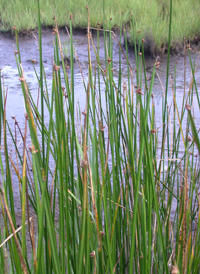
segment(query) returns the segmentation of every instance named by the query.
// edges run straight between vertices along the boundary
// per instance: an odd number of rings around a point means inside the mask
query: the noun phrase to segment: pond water
[[[7,34],[7,35],[0,34],[0,45],[1,49],[0,54],[0,65],[4,86],[8,92],[7,107],[7,119],[14,115],[19,121],[23,115],[24,111],[23,96],[19,79],[17,67],[15,59],[14,49],[16,50],[15,38]],[[38,93],[38,82],[31,61],[32,59],[37,62],[35,66],[39,74],[39,57],[38,42],[34,36],[26,36],[24,37],[19,37],[19,42],[22,65],[25,73],[25,77],[32,95],[34,99],[37,99]],[[155,77],[153,92],[155,100],[155,108],[158,116],[157,117],[158,125],[160,120],[159,113],[161,114],[163,90],[162,83],[165,89],[167,61],[166,57],[159,57],[160,66],[157,70],[156,79]],[[170,61],[170,67],[169,74],[173,79],[175,64],[177,61],[177,72],[176,83],[177,101],[179,109],[182,105],[182,101],[184,89],[184,57],[182,53],[178,56],[171,56]],[[51,30],[45,30],[42,37],[43,57],[44,67],[47,79],[51,82],[53,55],[53,47],[54,37]],[[84,77],[86,82],[88,77],[87,68],[88,63],[87,46],[87,38],[85,34],[75,33],[73,37],[75,49],[82,67]],[[75,62],[75,102],[79,102],[81,108],[85,108],[85,92],[83,88],[83,83],[78,62]],[[118,66],[119,47],[116,40],[113,38],[113,60],[114,74],[117,80]],[[186,66],[186,94],[188,93],[191,80],[191,69],[189,61],[189,57],[187,57]],[[154,64],[155,59],[149,58],[146,60],[147,76],[150,79]],[[104,41],[103,36],[100,36],[100,60],[102,64],[102,68],[104,68]],[[62,44],[69,44],[69,39],[65,30],[59,32]],[[134,72],[135,70],[135,62],[134,53],[130,48],[129,53],[129,61]],[[127,74],[127,68],[125,58],[122,58],[122,74],[126,82]],[[169,80],[168,103],[169,107],[173,99],[173,95],[170,82]],[[198,89],[200,86],[200,75],[198,72],[198,65],[197,67],[196,80]],[[194,110],[199,112],[197,100],[194,100]],[[95,55],[91,45],[91,56],[92,60],[95,60]],[[93,37],[96,46],[96,36]],[[196,55],[198,58],[198,51]]]

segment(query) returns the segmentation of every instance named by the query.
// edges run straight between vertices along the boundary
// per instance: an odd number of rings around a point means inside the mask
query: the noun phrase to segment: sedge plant
[[[0,258],[0,273],[70,273],[199,273],[200,264],[199,236],[199,196],[198,191],[200,142],[192,105],[195,94],[200,108],[198,90],[195,76],[196,68],[196,59],[192,60],[189,48],[188,53],[191,65],[192,77],[188,94],[184,93],[181,114],[178,110],[176,96],[176,66],[174,73],[174,80],[170,82],[173,95],[173,106],[169,108],[168,103],[170,47],[169,43],[166,88],[163,101],[163,129],[158,128],[155,121],[154,88],[154,81],[159,62],[155,61],[150,83],[147,80],[145,67],[144,38],[135,45],[135,68],[129,62],[127,37],[122,14],[119,39],[112,29],[111,20],[100,29],[100,25],[93,31],[97,31],[97,44],[95,45],[90,27],[90,7],[87,5],[87,32],[88,56],[87,79],[83,79],[83,91],[85,95],[85,106],[83,110],[75,104],[74,96],[76,91],[74,58],[78,58],[73,45],[72,14],[70,18],[70,70],[66,70],[56,17],[54,19],[54,55],[52,69],[51,89],[50,91],[42,59],[42,42],[40,8],[38,0],[38,19],[40,64],[39,75],[33,63],[33,69],[37,76],[40,93],[40,108],[33,100],[21,62],[17,30],[15,30],[17,49],[16,60],[26,112],[24,125],[19,125],[14,117],[15,125],[14,133],[6,119],[6,107],[7,93],[0,81],[0,138],[1,144],[0,165],[1,171],[0,194],[1,211]],[[14,193],[12,187],[14,177],[19,181],[20,221],[21,226],[17,228]],[[119,50],[118,80],[114,77],[113,48],[113,38],[118,42]],[[100,64],[99,47],[99,36],[101,31],[104,36],[105,64]],[[16,155],[14,159],[9,155],[7,139],[8,133],[11,137]],[[121,58],[126,58],[128,78],[123,77]],[[17,145],[17,136],[21,138],[23,143],[22,152]],[[121,45],[123,31],[125,35],[125,47]],[[171,17],[169,24],[169,42],[171,36]],[[95,54],[95,63],[91,58],[92,50]],[[135,23],[132,19],[132,26],[135,33]],[[180,152],[181,143],[183,143],[184,151]],[[165,167],[159,157],[167,162]],[[171,213],[175,203],[175,214]],[[9,253],[10,261],[5,257]],[[170,13],[172,16],[172,0]],[[17,176],[13,177],[13,171]]]

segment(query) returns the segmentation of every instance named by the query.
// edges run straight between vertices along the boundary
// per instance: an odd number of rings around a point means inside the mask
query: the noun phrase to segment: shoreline
[[[146,58],[152,58],[152,59],[158,56],[162,58],[166,57],[168,52],[168,46],[167,44],[161,48],[155,47],[155,45],[154,41],[148,38],[146,39],[144,38],[145,42],[144,43],[144,53]],[[184,42],[179,41],[175,44],[173,43],[170,48],[170,55],[173,56],[184,56]],[[196,36],[195,36],[194,40],[189,42],[188,43],[185,39],[186,47],[187,47],[191,48],[189,49],[194,53],[196,53],[200,51],[200,37]],[[30,37],[34,34],[38,34],[38,28],[26,31],[19,31],[17,32],[19,37]],[[6,37],[7,38],[14,39],[15,37],[14,29],[9,29],[11,30],[4,31],[0,30],[0,35],[2,35]],[[81,34],[79,35],[87,34],[87,28],[75,27],[73,27],[73,34]],[[134,52],[135,51],[133,43],[129,34],[128,32],[127,38],[127,42],[128,48]],[[48,31],[53,31],[54,26],[42,26],[42,33],[44,34]],[[120,28],[113,28],[112,30],[115,34],[119,35],[120,30],[118,29]],[[125,40],[124,33],[122,33],[122,47],[125,47]],[[95,28],[91,27],[92,35],[96,37],[96,32]],[[60,32],[61,31],[63,30],[67,27],[69,30],[69,26],[62,26],[58,28]],[[104,36],[101,30],[100,32],[100,36]],[[137,49],[138,47],[138,41],[137,43]]]
[[[177,54],[181,52],[183,48],[183,41],[187,40],[196,50],[196,45],[200,45],[200,18],[199,14],[200,6],[200,2],[195,0],[195,4],[193,0],[181,1],[173,1],[172,10],[170,10],[170,1],[164,0],[160,1],[148,0],[150,1],[140,0],[119,0],[116,6],[116,1],[112,0],[106,1],[104,6],[101,1],[94,0],[89,2],[87,7],[81,0],[73,1],[70,0],[67,6],[62,0],[58,0],[54,3],[49,0],[45,1],[40,1],[40,22],[43,29],[55,27],[55,18],[59,29],[72,24],[73,29],[81,32],[88,27],[88,18],[90,27],[95,28],[99,26],[106,29],[118,30],[125,28],[130,41],[130,46],[136,40],[140,44],[143,38],[146,42],[146,56],[165,55],[168,47],[169,27],[170,24],[171,50],[171,54]],[[14,25],[17,29],[24,37],[32,31],[36,31],[38,26],[38,5],[32,1],[25,1],[16,0],[14,3],[4,0],[0,10],[0,32],[11,32]]]

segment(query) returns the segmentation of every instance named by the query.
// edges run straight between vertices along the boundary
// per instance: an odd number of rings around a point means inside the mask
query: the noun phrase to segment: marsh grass
[[[108,29],[110,18],[112,18],[111,27],[115,27],[119,29],[121,25],[126,25],[129,32],[129,42],[134,45],[134,35],[137,43],[143,38],[146,40],[146,45],[151,54],[166,50],[168,46],[168,30],[170,10],[170,5],[168,0],[152,0],[148,1],[144,0],[110,0],[106,1],[103,15],[103,1],[91,0],[87,2],[92,12],[90,15],[90,27],[96,27],[98,22],[102,27],[104,22]],[[171,48],[178,51],[184,40],[190,41],[197,40],[200,35],[199,27],[200,23],[200,4],[198,0],[189,0],[181,1],[175,0],[173,3],[173,8],[172,15],[173,17],[171,39]],[[41,22],[42,26],[50,27],[54,25],[53,18],[55,14],[59,27],[67,25],[70,26],[70,14],[73,14],[73,27],[78,28],[87,28],[87,13],[85,9],[86,2],[80,0],[74,1],[70,0],[66,1],[60,0],[56,1],[50,0],[40,2],[41,14]],[[9,1],[2,0],[0,6],[0,29],[3,31],[11,30],[14,25],[21,32],[26,32],[37,28],[37,6],[34,1],[27,1],[23,0]],[[140,36],[136,30],[141,32]],[[134,28],[131,22],[134,21]]]
[[[198,92],[195,77],[195,58],[193,62],[188,48],[188,54],[191,62],[192,78],[188,95],[183,94],[182,112],[178,112],[176,101],[176,67],[171,85],[174,101],[172,113],[168,109],[167,92],[170,85],[166,82],[163,100],[163,126],[159,135],[155,123],[155,109],[153,97],[154,78],[159,62],[155,62],[150,83],[146,80],[144,49],[144,41],[140,40],[141,52],[135,49],[136,68],[131,67],[128,58],[128,43],[125,35],[126,51],[119,42],[119,75],[117,84],[113,76],[112,50],[113,38],[121,42],[122,36],[118,39],[112,31],[112,20],[104,30],[97,29],[97,44],[95,48],[90,30],[90,8],[87,6],[88,79],[84,80],[85,102],[85,110],[79,109],[75,114],[74,94],[76,90],[74,79],[74,54],[72,24],[74,18],[70,15],[70,53],[71,63],[70,72],[66,71],[64,59],[60,65],[61,48],[56,17],[54,21],[55,40],[51,90],[48,90],[42,59],[42,44],[40,8],[38,3],[38,19],[40,54],[40,72],[37,76],[40,93],[41,113],[37,109],[26,81],[21,61],[17,30],[15,30],[17,49],[16,59],[26,111],[26,117],[22,132],[23,152],[18,151],[16,139],[6,119],[6,91],[1,83],[0,103],[1,141],[0,165],[1,171],[0,200],[4,226],[4,231],[0,236],[0,271],[5,274],[5,268],[10,273],[171,273],[199,273],[200,264],[199,237],[199,154],[200,148],[199,133],[195,125],[192,106],[194,98],[197,98],[199,108]],[[21,206],[21,233],[16,232],[17,224],[11,172],[15,172],[19,181],[19,199]],[[100,30],[104,33],[105,65],[100,65],[99,46]],[[17,160],[11,161],[8,150],[7,133],[12,136]],[[126,57],[128,78],[124,80],[121,68],[121,59]],[[168,65],[170,56],[171,22],[168,32]],[[92,68],[91,51],[95,52],[95,67]],[[180,156],[180,142],[184,143],[184,150]],[[30,214],[33,210],[36,217],[30,220]],[[5,249],[9,253],[10,261],[6,259]],[[48,124],[44,119],[44,111],[48,118]],[[187,129],[183,129],[184,121],[187,121]],[[162,146],[159,146],[160,133]],[[166,73],[168,80],[169,65]],[[135,74],[136,83],[132,80]],[[31,244],[27,245],[29,237]],[[120,25],[122,34],[122,20]],[[12,232],[12,237],[7,239]],[[142,81],[143,73],[145,81]],[[158,161],[159,158],[166,161]],[[178,120],[179,129],[176,125]],[[28,140],[30,135],[31,144]]]

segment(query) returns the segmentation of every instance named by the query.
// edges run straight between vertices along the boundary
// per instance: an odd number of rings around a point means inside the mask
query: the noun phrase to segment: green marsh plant
[[[120,38],[112,30],[112,20],[101,29],[97,26],[97,46],[94,46],[90,25],[90,10],[87,5],[88,79],[84,81],[85,105],[84,111],[75,105],[74,95],[76,90],[74,63],[73,30],[73,16],[70,14],[70,71],[66,70],[56,18],[54,18],[54,32],[55,38],[51,90],[48,87],[42,59],[42,44],[40,6],[38,0],[38,17],[40,60],[40,69],[39,76],[33,64],[38,81],[41,106],[39,111],[28,87],[20,57],[20,48],[17,31],[15,30],[17,49],[16,59],[26,111],[23,133],[14,117],[16,131],[22,137],[23,151],[18,150],[16,134],[12,132],[6,118],[6,91],[0,82],[0,137],[1,143],[0,166],[1,170],[0,193],[1,212],[0,257],[0,273],[43,273],[199,273],[200,266],[199,233],[199,165],[200,141],[192,106],[195,94],[198,99],[198,92],[195,76],[195,64],[188,48],[188,53],[191,64],[192,78],[188,95],[184,94],[182,112],[178,112],[176,100],[176,66],[174,73],[174,80],[170,82],[173,93],[173,105],[171,113],[168,107],[167,94],[170,85],[167,81],[163,102],[163,124],[161,129],[155,127],[154,78],[160,62],[155,61],[150,83],[147,80],[145,68],[144,39],[140,39],[140,45],[135,46],[136,68],[129,63],[127,38],[122,15],[120,23]],[[21,226],[17,229],[12,172],[16,173],[19,183],[19,193]],[[119,43],[119,54],[118,81],[113,77],[113,38]],[[99,46],[99,36],[101,31],[104,35],[105,65],[100,65]],[[8,151],[7,134],[11,136],[16,153],[16,160],[11,158]],[[123,78],[121,63],[122,58],[126,58],[128,79]],[[171,24],[170,19],[169,29],[167,80],[169,76]],[[92,68],[91,51],[95,53],[95,66]],[[121,44],[123,31],[125,35],[125,49]],[[180,153],[180,142],[184,143],[184,152]],[[132,24],[135,34],[137,30],[133,19]],[[170,2],[170,18],[172,14],[172,1]],[[162,159],[167,168],[162,170]],[[10,255],[10,262],[6,258],[6,252]],[[48,124],[44,119],[44,113],[48,119]],[[161,137],[161,149],[158,145]],[[183,122],[187,121],[186,130]],[[178,120],[179,126],[178,130],[176,124]]]

